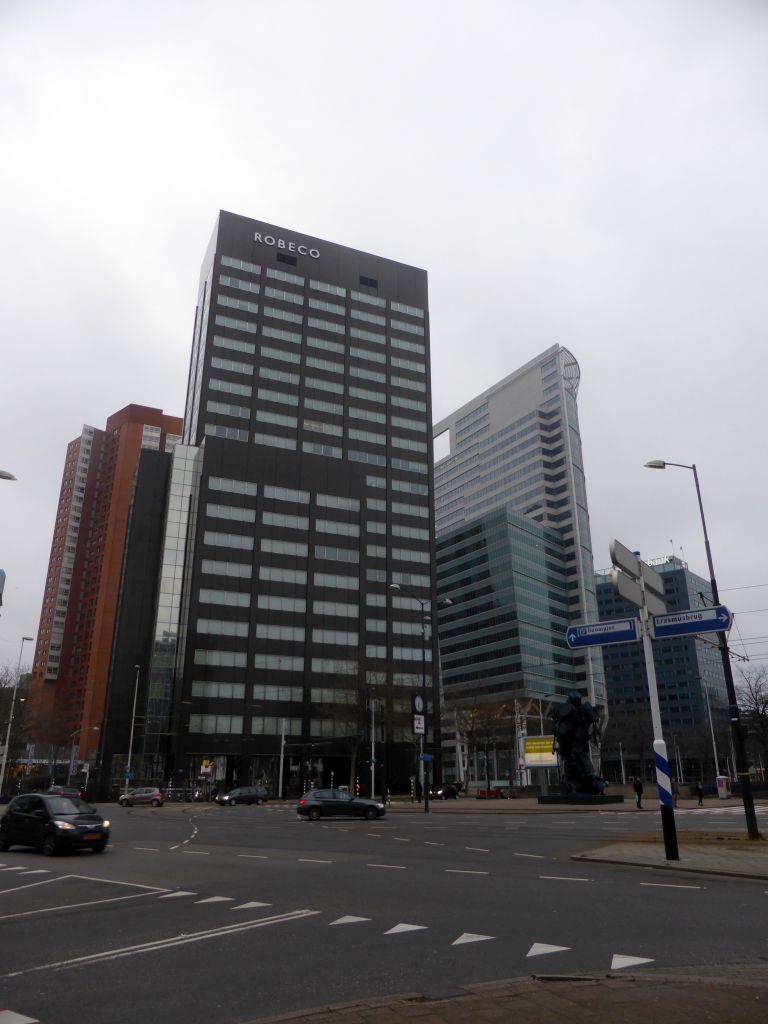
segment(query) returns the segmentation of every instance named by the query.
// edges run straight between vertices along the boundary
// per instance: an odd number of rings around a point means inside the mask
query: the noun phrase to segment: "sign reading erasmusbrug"
[[[292,253],[297,253],[301,255],[308,255],[315,259],[320,259],[320,251],[316,248],[309,247],[304,244],[286,240],[272,235],[255,232],[254,237],[255,242]]]
[[[526,767],[553,767],[558,765],[557,755],[553,750],[555,738],[551,735],[523,737],[523,759]]]

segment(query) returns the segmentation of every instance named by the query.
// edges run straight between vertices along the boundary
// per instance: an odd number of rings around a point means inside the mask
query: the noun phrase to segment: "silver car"
[[[143,787],[130,790],[118,798],[118,803],[124,807],[143,804],[148,804],[154,807],[158,807],[163,805],[164,799],[162,791],[156,787]]]

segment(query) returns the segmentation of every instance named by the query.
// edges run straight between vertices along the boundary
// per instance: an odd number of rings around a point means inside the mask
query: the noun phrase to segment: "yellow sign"
[[[554,736],[523,736],[523,756],[526,767],[555,767],[558,763],[557,756],[553,751]]]

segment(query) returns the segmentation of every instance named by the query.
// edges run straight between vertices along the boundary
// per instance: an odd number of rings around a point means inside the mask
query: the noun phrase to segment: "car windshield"
[[[51,813],[55,815],[72,815],[87,812],[93,812],[94,808],[81,798],[73,796],[72,797],[52,796],[47,801],[48,807]]]

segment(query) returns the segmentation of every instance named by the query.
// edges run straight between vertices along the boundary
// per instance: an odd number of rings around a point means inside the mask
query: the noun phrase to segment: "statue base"
[[[538,796],[538,804],[557,805],[594,805],[624,803],[624,795],[598,795],[576,794],[568,796],[557,794],[559,795]]]

